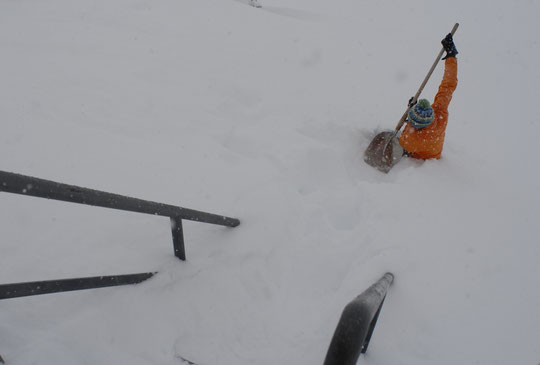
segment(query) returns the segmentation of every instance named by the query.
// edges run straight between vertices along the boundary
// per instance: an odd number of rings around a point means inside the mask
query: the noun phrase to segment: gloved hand
[[[416,101],[414,100],[414,96],[410,98],[408,102],[408,107],[410,108],[416,104]]]
[[[441,58],[444,60],[450,57],[455,57],[458,53],[458,52],[453,41],[453,38],[451,33],[449,33],[441,42],[444,48],[447,53],[445,57]]]

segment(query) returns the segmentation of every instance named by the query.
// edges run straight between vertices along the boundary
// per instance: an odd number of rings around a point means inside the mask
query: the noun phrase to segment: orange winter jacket
[[[409,123],[407,123],[399,139],[401,145],[408,153],[410,157],[421,159],[440,158],[443,147],[445,134],[448,118],[448,107],[453,93],[457,86],[457,59],[453,57],[445,59],[445,69],[443,79],[440,85],[432,106],[434,113],[434,121],[428,126],[421,129],[417,129]]]

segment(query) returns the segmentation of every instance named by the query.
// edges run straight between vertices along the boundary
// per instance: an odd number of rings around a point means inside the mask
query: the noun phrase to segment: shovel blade
[[[403,149],[399,143],[396,136],[396,132],[392,131],[380,132],[375,136],[366,150],[364,156],[364,161],[368,164],[385,173],[388,173],[393,166],[400,160],[403,155]]]

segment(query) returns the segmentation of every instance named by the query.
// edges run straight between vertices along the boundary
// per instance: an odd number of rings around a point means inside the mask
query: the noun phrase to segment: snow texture
[[[188,262],[181,262],[173,256],[169,219],[0,193],[1,283],[153,271],[160,274],[140,285],[4,300],[0,302],[0,353],[8,364],[183,364],[182,357],[203,365],[321,364],[344,306],[388,271],[396,274],[367,353],[358,362],[367,365],[539,364],[540,360],[540,219],[538,146],[540,116],[538,112],[540,1],[440,1],[265,0],[257,10],[246,0],[116,0],[25,0],[0,2],[0,93],[2,170],[240,218],[242,223],[237,229],[186,221],[184,225]],[[363,152],[376,131],[393,128],[440,50],[440,41],[457,21],[461,25],[454,38],[459,52],[459,84],[452,101],[442,160],[420,162],[405,158],[387,174],[382,174],[363,162]],[[440,63],[422,95],[432,101],[443,73]]]

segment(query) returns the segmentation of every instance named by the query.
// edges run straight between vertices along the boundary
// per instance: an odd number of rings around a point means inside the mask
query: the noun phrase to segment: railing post
[[[179,217],[171,217],[170,219],[171,223],[172,233],[174,252],[175,256],[179,258],[180,260],[185,261],[186,257],[183,232],[182,219]]]
[[[367,352],[367,349],[373,333],[380,313],[383,305],[386,298],[386,295],[385,295],[375,315],[375,316],[371,322],[366,336],[361,348],[361,353],[364,354]]]

